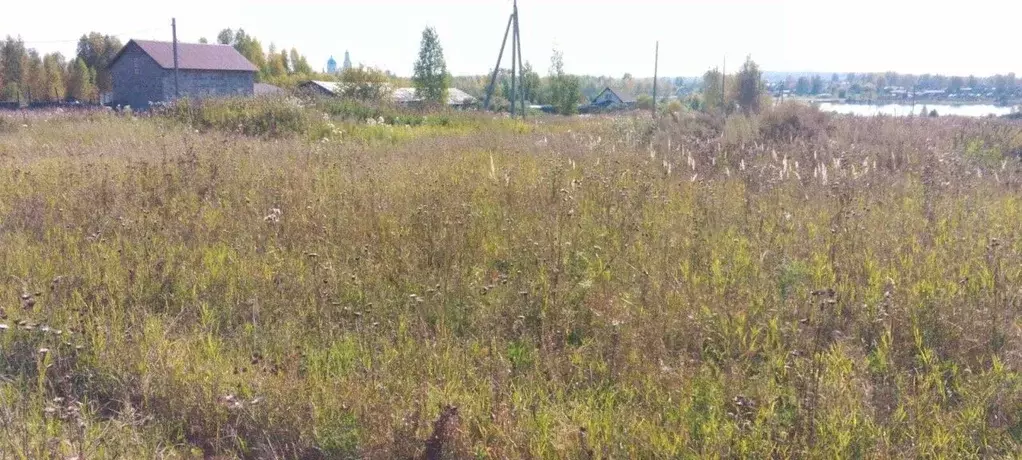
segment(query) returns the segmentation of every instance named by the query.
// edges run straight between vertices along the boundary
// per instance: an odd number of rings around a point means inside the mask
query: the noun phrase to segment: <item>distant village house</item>
[[[339,82],[309,80],[298,85],[299,90],[307,95],[325,97],[343,97],[344,84]],[[423,99],[417,96],[415,88],[406,87],[394,89],[391,93],[391,102],[403,106],[410,107],[422,104]],[[455,88],[448,88],[447,105],[454,108],[466,108],[475,104],[476,99],[465,91]]]
[[[419,105],[423,102],[422,98],[418,96],[415,88],[397,88],[392,95],[392,101],[398,105],[411,106]],[[456,88],[449,88],[447,96],[447,105],[456,108],[465,108],[474,104],[476,99],[464,91]]]
[[[636,98],[621,94],[606,86],[604,89],[591,98],[589,104],[580,108],[583,113],[597,112],[619,110],[630,109],[636,107]]]
[[[322,81],[311,80],[303,82],[298,85],[299,90],[307,95],[312,96],[337,97],[342,96],[342,86],[340,82]]]

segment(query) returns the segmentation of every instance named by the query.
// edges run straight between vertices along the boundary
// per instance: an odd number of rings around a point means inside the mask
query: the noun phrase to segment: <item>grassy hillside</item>
[[[302,106],[302,128],[261,136],[262,131],[197,121],[201,114],[136,119],[102,114],[0,115],[0,454],[6,458],[194,458],[411,458],[889,457],[1010,455],[1022,444],[1022,162],[1022,124],[993,120],[829,118],[792,107],[726,124],[687,115],[653,124],[642,118],[541,119],[524,122],[451,114],[447,123],[368,124]],[[329,122],[333,138],[315,131]]]

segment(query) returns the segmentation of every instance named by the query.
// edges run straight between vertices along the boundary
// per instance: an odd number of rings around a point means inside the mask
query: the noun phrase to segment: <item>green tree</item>
[[[416,89],[416,96],[429,103],[440,104],[446,103],[450,79],[439,38],[434,28],[428,27],[423,31],[418,60],[414,63],[413,85]]]
[[[46,77],[44,71],[42,58],[36,50],[30,48],[26,62],[25,77],[25,99],[28,101],[42,101],[46,99],[47,93]]]
[[[811,88],[810,81],[806,76],[802,76],[798,78],[795,89],[796,94],[801,95],[806,95],[810,94]]]
[[[875,86],[878,92],[880,92],[888,86],[888,81],[885,76],[881,75],[877,75],[875,78]]]
[[[640,94],[636,99],[636,108],[643,110],[651,110],[653,106],[653,97],[648,94]]]
[[[201,44],[208,44],[208,39],[205,37],[200,37],[198,42]]]
[[[227,28],[222,30],[221,30],[217,36],[217,41],[219,44],[230,45],[234,45],[234,34],[233,29]]]
[[[994,89],[996,94],[1000,95],[1006,92],[1006,81],[1005,76],[1001,75],[1002,74],[998,74],[993,77],[993,83]]]
[[[540,77],[538,73],[534,71],[532,65],[527,61],[522,67],[523,76],[522,87],[521,89],[526,100],[534,103],[538,97],[538,91],[540,87]]]
[[[278,53],[275,44],[271,43],[268,50],[265,60],[265,67],[264,72],[266,76],[275,79],[279,79],[286,76],[288,72],[287,53]]]
[[[822,78],[818,75],[814,75],[811,80],[811,94],[815,95],[820,94],[824,92],[824,86]]]
[[[92,101],[95,97],[97,89],[94,83],[93,74],[88,67],[83,59],[77,58],[70,64],[70,69],[68,83],[68,97],[78,101]]]
[[[761,71],[759,69],[757,64],[748,56],[737,76],[738,81],[737,96],[738,103],[743,111],[747,114],[759,112],[761,107],[761,101],[764,95],[764,90]]]
[[[510,88],[511,82],[510,73],[510,69],[501,69],[497,72],[499,85],[495,89],[495,94],[505,98],[509,98],[511,93]]]
[[[24,43],[20,38],[15,39],[8,35],[0,48],[0,66],[3,84],[0,88],[0,98],[15,101],[23,101],[26,82],[27,55]]]
[[[558,114],[569,115],[578,113],[578,104],[581,99],[581,83],[578,77],[573,75],[568,75],[564,70],[563,53],[555,49],[551,58],[550,79],[550,84],[551,102]]]
[[[98,93],[104,93],[112,91],[112,75],[107,67],[122,47],[120,40],[113,36],[100,34],[96,31],[80,37],[77,48],[77,58],[82,59],[88,68],[96,74],[95,83]]]
[[[305,56],[299,54],[299,53],[294,47],[290,51],[290,59],[291,69],[293,73],[301,75],[308,75],[313,73],[311,66],[308,63]]]
[[[361,66],[346,70],[341,74],[342,90],[342,96],[365,101],[379,101],[383,100],[389,96],[392,90],[389,79],[385,73],[379,69]]]
[[[232,34],[230,29],[225,29],[217,39],[233,38],[233,41],[225,44],[230,44],[241,54],[260,70],[259,79],[265,79],[269,73],[266,57],[263,52],[261,43],[255,38],[247,34],[243,29],[239,29]]]
[[[723,107],[724,89],[721,72],[716,68],[706,71],[703,77],[702,88],[702,100],[701,105],[703,111],[710,112],[720,111]]]
[[[947,89],[948,93],[958,93],[964,85],[964,78],[957,76],[951,77],[951,78]]]
[[[63,56],[59,53],[52,53],[43,57],[43,68],[46,85],[46,93],[45,100],[52,101],[60,101],[65,99],[67,93],[66,80],[67,82],[66,71],[67,65]]]

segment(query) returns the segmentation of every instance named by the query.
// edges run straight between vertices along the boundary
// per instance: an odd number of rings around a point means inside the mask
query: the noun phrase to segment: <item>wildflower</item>
[[[279,223],[282,212],[279,208],[272,208],[269,213],[264,219],[265,222],[275,223]]]

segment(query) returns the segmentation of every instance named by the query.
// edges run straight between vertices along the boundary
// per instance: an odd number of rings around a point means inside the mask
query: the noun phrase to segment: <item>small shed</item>
[[[175,78],[174,44],[170,42],[139,40],[132,39],[122,48],[109,64],[113,82],[113,88],[110,104],[144,108],[154,103],[170,101],[178,97],[200,98],[205,97],[252,96],[254,89],[255,75],[258,69],[230,45],[183,43],[177,43],[177,69]]]

